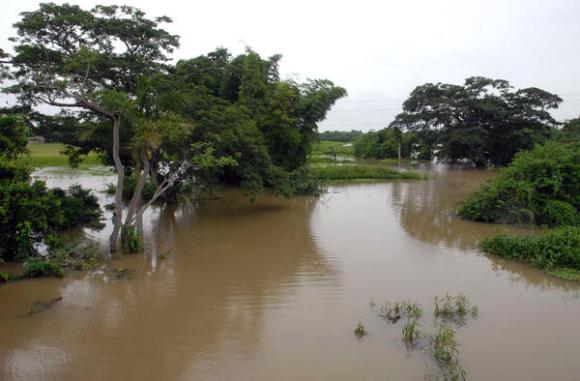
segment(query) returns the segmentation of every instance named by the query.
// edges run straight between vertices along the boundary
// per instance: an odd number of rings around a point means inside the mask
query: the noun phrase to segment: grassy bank
[[[65,145],[60,143],[46,143],[42,144],[29,144],[27,148],[28,148],[30,155],[30,161],[32,166],[37,168],[50,167],[64,167],[69,166],[68,157],[61,152],[65,150]],[[93,153],[89,153],[79,164],[83,167],[102,165],[97,155]]]
[[[328,141],[321,141],[313,144],[312,149],[312,156],[321,155],[331,155],[335,154],[339,156],[354,156],[354,148],[353,143],[338,142]]]
[[[313,176],[319,179],[329,181],[343,181],[366,180],[382,180],[405,179],[420,179],[424,178],[423,176],[413,172],[402,172],[392,169],[378,166],[360,165],[343,165],[341,166],[329,166],[311,167],[310,171]]]
[[[489,254],[498,256],[530,264],[545,270],[550,274],[564,279],[580,281],[580,227],[573,227],[569,226],[555,229],[541,236],[530,236],[518,237],[500,236],[490,239],[484,241],[482,245],[483,251]]]

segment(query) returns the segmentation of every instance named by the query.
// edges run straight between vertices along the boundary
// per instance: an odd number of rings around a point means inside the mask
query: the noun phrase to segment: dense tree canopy
[[[22,156],[26,151],[27,136],[28,132],[22,117],[15,115],[0,115],[0,195],[0,260],[24,259],[37,253],[37,243],[43,242],[49,235],[55,234],[62,230],[80,226],[99,227],[101,214],[97,200],[90,192],[77,186],[71,187],[67,192],[58,188],[48,189],[44,182],[37,180],[31,183],[30,170]]]
[[[435,84],[430,83],[417,87],[403,104],[403,110],[390,125],[409,131],[432,132],[436,138],[432,144],[442,144],[438,157],[454,161],[466,159],[480,166],[490,164],[506,166],[518,151],[532,148],[535,143],[541,143],[550,137],[552,131],[558,124],[549,113],[549,109],[557,108],[563,99],[539,88],[514,89],[507,81],[478,77],[467,78],[463,86],[439,83]]]
[[[3,60],[13,68],[6,72],[13,82],[5,91],[17,95],[22,107],[28,108],[32,116],[34,105],[45,104],[61,108],[61,114],[51,117],[35,115],[40,130],[53,137],[57,136],[70,145],[68,152],[73,159],[92,150],[100,152],[105,160],[114,164],[118,175],[116,187],[114,228],[111,237],[111,251],[116,249],[117,236],[123,226],[128,229],[149,205],[160,197],[173,195],[185,180],[196,184],[225,182],[241,185],[253,196],[266,187],[288,196],[301,189],[298,179],[320,122],[337,99],[345,95],[346,91],[327,80],[312,80],[302,83],[279,79],[278,66],[281,56],[277,54],[265,60],[250,49],[235,58],[224,48],[171,66],[167,57],[178,45],[178,38],[159,26],[172,20],[166,17],[149,18],[137,8],[126,6],[98,6],[88,11],[74,5],[47,3],[34,12],[25,12],[16,25],[17,37],[13,38],[15,54]],[[126,174],[130,176],[133,187],[124,221],[123,197]],[[142,192],[148,182],[153,183],[156,189],[148,203],[142,204]]]
[[[318,139],[321,141],[327,141],[348,142],[353,142],[364,133],[359,130],[352,130],[350,131],[326,131],[318,133]]]

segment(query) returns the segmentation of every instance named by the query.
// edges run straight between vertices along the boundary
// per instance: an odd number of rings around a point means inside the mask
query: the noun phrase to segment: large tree
[[[437,143],[442,145],[439,155],[442,159],[456,160],[467,159],[479,166],[490,164],[499,165],[506,165],[519,150],[532,148],[535,143],[544,141],[550,137],[552,131],[558,124],[550,114],[548,110],[558,107],[563,100],[556,95],[535,87],[515,90],[506,80],[497,80],[481,77],[470,77],[462,86],[442,83],[433,84],[429,83],[415,88],[403,105],[403,112],[396,116],[391,125],[413,131],[434,132],[437,136]]]
[[[13,66],[12,77],[17,83],[6,90],[17,95],[23,104],[35,105],[44,104],[57,107],[84,111],[81,117],[94,121],[108,121],[111,125],[112,155],[118,176],[115,201],[115,222],[110,241],[111,250],[115,252],[123,213],[122,197],[125,169],[120,156],[120,133],[128,103],[137,97],[139,78],[166,70],[167,55],[178,45],[178,38],[159,27],[161,23],[172,21],[165,16],[149,20],[141,10],[127,6],[99,6],[87,11],[75,5],[44,3],[36,11],[23,13],[20,21],[14,25],[18,35],[13,38],[15,55],[3,62]]]

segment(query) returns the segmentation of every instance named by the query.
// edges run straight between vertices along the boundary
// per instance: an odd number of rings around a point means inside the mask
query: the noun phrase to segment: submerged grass
[[[437,296],[434,297],[434,317],[445,322],[452,322],[460,326],[465,324],[469,318],[476,318],[478,315],[478,308],[472,305],[469,299],[465,294],[459,293],[456,297],[448,294],[441,298]]]
[[[402,335],[403,341],[408,348],[414,348],[417,344],[418,340],[421,338],[422,334],[420,330],[420,324],[416,318],[410,318],[403,324],[402,329]]]
[[[389,168],[377,166],[353,165],[343,165],[339,166],[333,166],[311,167],[310,171],[314,177],[322,180],[333,181],[369,180],[387,180],[402,179],[415,180],[425,178],[421,175],[413,172],[402,172]]]
[[[430,355],[430,359],[437,368],[435,371],[430,370],[428,365],[425,380],[466,380],[467,375],[459,360],[459,345],[456,339],[456,332],[453,327],[459,328],[466,323],[469,318],[477,318],[478,310],[464,293],[460,293],[455,296],[448,293],[443,297],[434,296],[433,330],[431,332],[422,330],[420,321],[423,316],[423,311],[420,304],[408,300],[393,303],[388,301],[378,308],[378,316],[395,324],[402,318],[404,322],[401,327],[402,341],[408,350],[422,349],[426,353]],[[369,307],[374,310],[377,306],[372,298],[369,303]],[[360,322],[359,326],[363,328]]]
[[[561,269],[557,269],[550,271],[548,271],[548,274],[557,277],[561,279],[575,281],[580,281],[580,271],[572,269],[562,268]]]
[[[466,373],[459,363],[459,345],[456,340],[455,335],[455,331],[450,327],[444,324],[439,326],[430,339],[430,349],[435,360],[439,368],[439,373],[436,379],[453,380],[466,380]]]

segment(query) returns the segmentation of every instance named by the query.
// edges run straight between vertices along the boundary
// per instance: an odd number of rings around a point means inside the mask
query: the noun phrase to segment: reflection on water
[[[146,250],[144,254],[119,258],[113,263],[137,270],[136,279],[112,280],[104,273],[76,273],[65,279],[44,279],[19,282],[0,287],[0,379],[176,379],[424,379],[424,356],[407,353],[400,342],[400,327],[387,326],[368,309],[368,299],[413,299],[424,305],[429,316],[432,296],[448,292],[465,292],[480,308],[481,317],[460,331],[461,359],[471,379],[574,379],[580,370],[576,357],[580,333],[579,284],[557,280],[526,266],[484,256],[476,250],[478,241],[506,228],[457,220],[454,214],[455,205],[464,195],[495,174],[488,172],[427,166],[430,180],[334,186],[322,200],[263,198],[251,204],[235,191],[225,192],[219,199],[187,200],[175,207],[160,207],[149,212],[145,219]],[[51,309],[26,318],[16,317],[34,301],[50,299],[61,294],[64,300]],[[53,184],[69,185],[74,180],[101,190],[110,179],[90,177],[78,179],[49,177]],[[359,342],[352,333],[357,322],[362,319],[371,334]],[[88,234],[106,243],[107,230]],[[110,197],[100,193],[101,202],[110,202]]]
[[[512,227],[493,224],[485,224],[458,219],[456,215],[457,206],[464,196],[495,176],[496,172],[468,168],[440,166],[422,167],[426,171],[432,180],[418,183],[394,183],[392,189],[392,201],[404,230],[411,235],[432,244],[463,249],[468,249],[476,247],[482,239],[501,233],[530,233],[530,229],[520,229]]]

